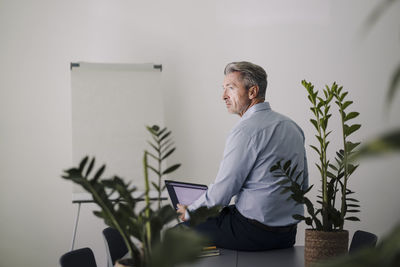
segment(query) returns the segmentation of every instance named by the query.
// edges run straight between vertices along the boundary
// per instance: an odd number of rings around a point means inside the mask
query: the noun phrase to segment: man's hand
[[[178,210],[177,208],[177,212],[179,215],[179,219],[183,220],[181,221],[186,221],[187,219],[185,218],[185,214],[187,210],[187,206],[185,205],[177,204]]]

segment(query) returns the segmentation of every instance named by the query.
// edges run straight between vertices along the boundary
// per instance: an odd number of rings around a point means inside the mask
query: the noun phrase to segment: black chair
[[[105,240],[107,256],[108,260],[108,266],[111,267],[115,265],[116,260],[120,259],[121,258],[128,253],[128,249],[121,235],[116,229],[110,227],[103,229],[103,236]]]
[[[359,230],[357,230],[354,234],[350,245],[349,252],[349,253],[353,253],[359,250],[360,249],[370,247],[375,247],[377,242],[377,236],[374,234],[367,232]]]
[[[75,250],[69,252],[62,255],[59,261],[61,266],[62,267],[97,267],[93,252],[90,248],[83,248]]]

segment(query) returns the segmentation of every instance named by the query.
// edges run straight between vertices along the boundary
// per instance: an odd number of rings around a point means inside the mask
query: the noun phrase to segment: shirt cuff
[[[190,216],[188,210],[185,210],[185,214],[184,217],[185,221],[186,221],[190,219]]]

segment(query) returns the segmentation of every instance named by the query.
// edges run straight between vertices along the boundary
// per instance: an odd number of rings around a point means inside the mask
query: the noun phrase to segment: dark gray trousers
[[[211,242],[210,245],[214,245],[220,248],[245,251],[259,251],[292,247],[295,243],[297,230],[296,225],[289,227],[277,228],[273,227],[265,229],[261,224],[257,225],[254,221],[248,219],[241,215],[234,205],[224,208],[217,217],[213,217],[202,223],[194,227],[196,231],[208,237]],[[189,225],[189,223],[185,221],[184,225]]]

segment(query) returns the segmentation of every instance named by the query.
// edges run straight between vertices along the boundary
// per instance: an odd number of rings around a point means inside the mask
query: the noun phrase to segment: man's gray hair
[[[267,85],[267,74],[265,70],[261,67],[257,65],[250,62],[242,61],[240,62],[233,62],[226,65],[224,72],[225,75],[235,72],[239,72],[244,83],[246,90],[249,90],[253,86],[257,85],[259,89],[258,93],[257,98],[265,98],[265,96]]]

